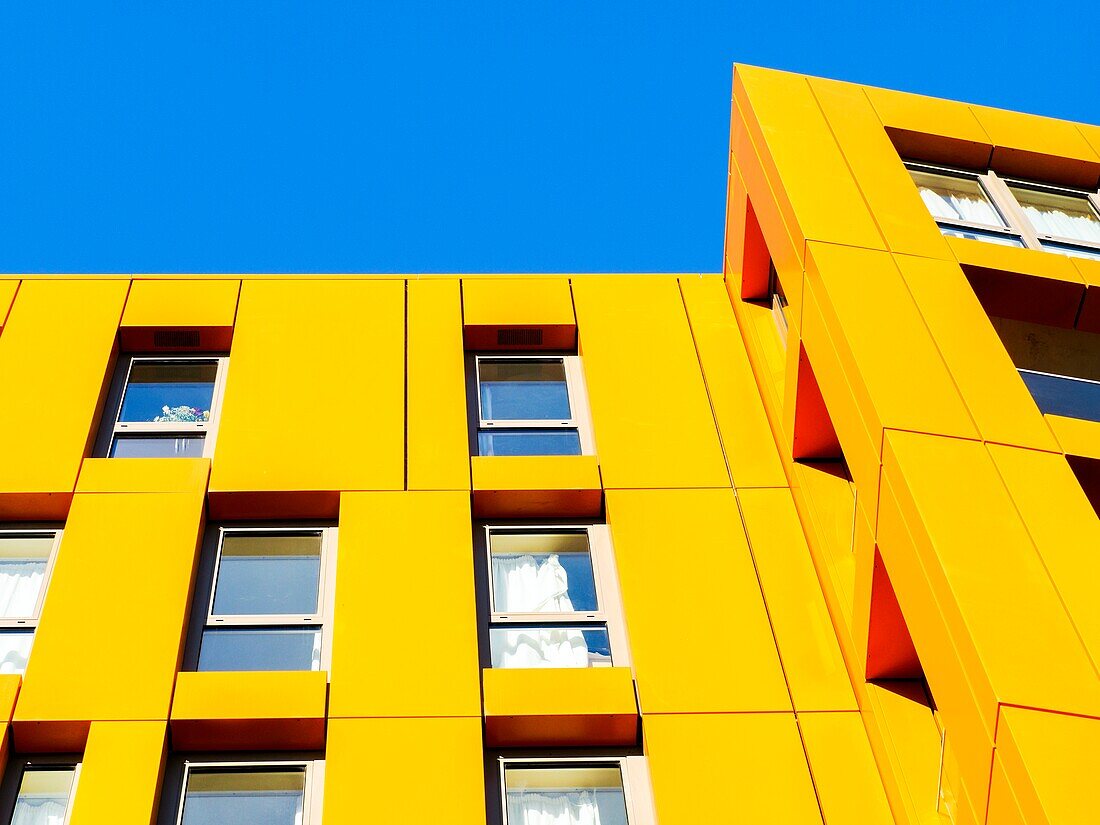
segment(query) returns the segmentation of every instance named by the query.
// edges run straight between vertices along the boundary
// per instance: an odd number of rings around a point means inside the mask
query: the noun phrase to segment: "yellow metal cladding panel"
[[[186,280],[134,280],[120,324],[125,327],[233,327],[240,285],[239,280],[202,280],[193,278]]]
[[[993,143],[993,166],[1000,171],[1010,174],[1031,176],[1035,179],[1072,183],[1096,189],[1100,159],[1075,123],[1036,115],[972,105],[971,109]],[[1035,156],[1049,156],[1049,160]]]
[[[1100,459],[1100,422],[1096,422],[1053,415],[1043,416],[1053,431],[1062,450],[1069,455]]]
[[[1084,287],[1085,281],[1070,257],[1039,250],[1027,249],[962,238],[948,237],[947,241],[960,264],[1006,273],[1017,273],[1034,277],[1062,281]]]
[[[484,670],[485,716],[515,716],[608,715],[637,714],[631,672],[627,667],[601,667],[597,668],[558,668],[488,669]]]
[[[885,249],[883,241],[846,163],[805,76],[738,65],[735,72],[734,94],[761,156],[774,165],[776,176],[772,181],[773,186],[781,187],[790,201],[799,230],[807,240],[825,241],[875,249]]]
[[[464,324],[474,326],[546,325],[574,325],[575,321],[569,282],[567,278],[509,278],[497,276],[490,278],[462,278],[462,312]]]
[[[19,280],[0,280],[0,327],[2,327],[6,321],[12,304],[15,298],[20,282]]]
[[[739,713],[721,714],[647,715],[644,719],[644,736],[658,819],[662,825],[695,825],[699,823],[783,823],[787,825],[821,825],[822,820],[793,713]]]
[[[211,480],[211,491],[326,491],[404,488],[404,284],[400,281],[248,281],[243,283]]]
[[[787,489],[739,490],[738,496],[757,568],[795,708],[799,711],[856,711],[856,702],[837,640],[790,493]]]
[[[184,493],[76,494],[55,565],[15,716],[17,721],[166,720],[185,627],[203,518],[202,488]],[[126,620],[117,626],[90,619],[106,615],[105,610]]]
[[[167,734],[165,721],[134,721],[130,722],[93,722],[81,763],[81,769],[69,825],[149,825],[156,814],[166,755]]]
[[[606,488],[728,487],[730,483],[676,277],[645,279],[603,276],[578,278],[574,282],[582,355],[603,482]]]
[[[745,349],[729,300],[722,283],[717,277],[682,277],[681,287],[710,400],[716,417],[727,463],[737,488],[786,486],[786,480]]]
[[[888,432],[883,469],[897,496],[937,603],[972,682],[987,679],[998,701],[1069,712],[1100,714],[1100,686],[1096,672],[1033,543],[984,445],[974,442],[909,433]],[[996,548],[995,562],[974,548]],[[985,706],[984,712],[991,715],[996,708]]]
[[[868,86],[864,88],[883,125],[915,133],[929,133],[982,147],[981,151],[976,153],[988,159],[991,140],[969,106],[964,103]]]
[[[853,84],[810,78],[809,84],[875,221],[890,251],[953,260],[953,255],[919,195],[913,181],[886,133],[863,88]]]
[[[893,259],[898,266],[921,315],[953,377],[961,395],[983,438],[991,441],[1057,452],[1058,446],[1016,370],[981,305],[957,265],[918,257],[897,256]]]
[[[128,280],[26,281],[21,287],[0,340],[0,378],[5,388],[5,401],[0,407],[0,431],[6,434],[0,471],[0,492],[72,492],[81,461],[89,445],[100,399],[108,380],[117,330],[129,284]]]
[[[702,713],[728,711],[791,710],[791,703],[732,490],[683,490],[607,491],[607,514],[612,533],[641,708],[646,713]]]
[[[327,674],[322,671],[280,671],[276,672],[185,672],[179,674],[173,699],[171,716],[173,720],[324,719],[327,695]]]
[[[366,716],[481,716],[470,500],[465,492],[401,492],[397,493],[346,493],[341,496],[340,525],[329,715],[333,717]],[[399,638],[401,643],[383,644],[389,638]]]
[[[800,713],[799,723],[817,793],[826,822],[830,825],[890,825],[894,823],[876,763],[859,713],[827,713]]]
[[[999,473],[1037,549],[1044,566],[1093,662],[1100,663],[1100,601],[1096,597],[1096,582],[1100,581],[1100,555],[1095,551],[1100,545],[1100,522],[1063,455],[989,444],[988,448]]]
[[[454,489],[470,490],[470,475],[464,356],[462,338],[462,301],[458,279],[428,281],[412,280],[408,281],[407,486],[413,490]]]
[[[361,825],[366,821],[382,823],[446,823],[450,825],[485,825],[486,809],[481,718],[428,718],[397,718],[331,719],[329,726],[325,758],[324,825]]]
[[[978,433],[940,354],[896,266],[888,254],[828,244],[808,244],[807,279],[815,291],[830,336],[859,399],[860,384],[865,390],[861,410],[877,442],[883,427],[977,439]]]
[[[1026,820],[1017,800],[1004,769],[1002,756],[995,752],[990,788],[988,809],[986,821],[990,825],[1040,825],[1041,820]]]
[[[1017,799],[1029,823],[1047,823],[1061,825],[1083,825],[1095,823],[1100,804],[1100,784],[1095,780],[1100,773],[1100,719],[1041,712],[1035,709],[1004,707],[998,732],[998,753]]]
[[[210,470],[210,459],[163,458],[94,458],[85,460],[82,464],[76,488],[77,493],[177,492],[184,490],[205,490]]]

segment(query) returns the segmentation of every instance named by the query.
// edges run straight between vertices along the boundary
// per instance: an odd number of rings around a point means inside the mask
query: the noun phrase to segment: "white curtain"
[[[993,226],[1002,226],[1003,223],[991,204],[980,196],[961,192],[937,192],[931,189],[922,187],[920,193],[922,199],[934,217],[952,220],[963,220]]]
[[[0,617],[9,618],[19,618],[32,616],[43,578],[44,564],[40,562],[0,562]]]
[[[508,825],[601,825],[599,811],[594,793],[585,790],[560,793],[534,793],[526,792],[508,795]]]
[[[1096,243],[1100,243],[1100,223],[1086,215],[1080,214],[1069,214],[1055,210],[1037,208],[1026,204],[1021,207],[1038,234]]]
[[[67,799],[33,798],[25,798],[18,799],[10,825],[63,825],[67,806]]]
[[[568,575],[557,554],[550,554],[541,562],[532,554],[515,556],[492,556],[492,568],[495,611],[499,613],[567,613],[575,610],[568,595]],[[571,667],[589,667],[589,652],[582,631],[561,626],[556,628],[528,628],[512,630],[495,629],[492,646],[492,666],[496,668]]]

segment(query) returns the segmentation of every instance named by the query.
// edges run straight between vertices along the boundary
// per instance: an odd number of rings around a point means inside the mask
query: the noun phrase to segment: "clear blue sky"
[[[1094,2],[992,3],[664,2],[604,0],[278,2],[182,0],[99,3],[7,2],[0,11],[0,272],[245,272],[714,271],[720,267],[731,64],[738,61],[1088,121],[1100,121],[1099,15]]]

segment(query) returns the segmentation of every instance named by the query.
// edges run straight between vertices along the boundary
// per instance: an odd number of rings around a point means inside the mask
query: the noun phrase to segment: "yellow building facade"
[[[1100,820],[1100,518],[1100,347],[1100,215],[1100,128],[749,67],[734,72],[724,273],[671,275],[313,276],[8,276],[0,280],[0,433],[0,583],[11,592],[0,626],[4,774],[0,820],[33,825],[291,825],[405,822],[511,825],[678,825],[682,823],[1085,823]]]

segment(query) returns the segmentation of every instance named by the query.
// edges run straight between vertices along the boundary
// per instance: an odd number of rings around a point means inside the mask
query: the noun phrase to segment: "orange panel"
[[[471,459],[474,515],[484,518],[510,518],[596,516],[601,511],[602,499],[599,465],[595,456],[476,456]]]
[[[487,744],[496,747],[622,746],[636,745],[638,737],[638,711],[630,668],[609,667],[565,669],[483,669],[484,710]]]
[[[183,672],[178,675],[171,710],[171,728],[174,750],[284,750],[319,749],[324,747],[328,673],[317,671],[286,672]]]

